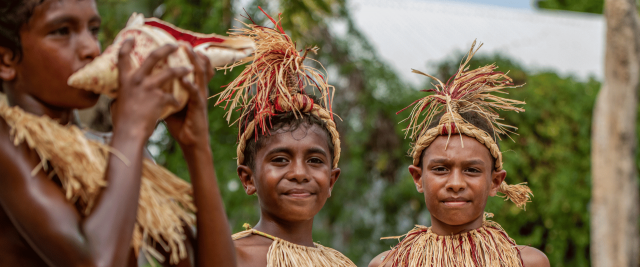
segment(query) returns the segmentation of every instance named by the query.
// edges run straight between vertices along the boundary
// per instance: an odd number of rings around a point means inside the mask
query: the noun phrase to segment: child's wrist
[[[181,148],[186,157],[190,155],[201,155],[212,154],[209,141],[208,140],[204,140],[201,142],[197,142],[194,144],[179,144]]]
[[[148,137],[144,127],[139,124],[138,125],[126,123],[117,123],[119,124],[114,124],[113,137],[114,142],[116,139],[127,140],[134,144],[144,145]]]

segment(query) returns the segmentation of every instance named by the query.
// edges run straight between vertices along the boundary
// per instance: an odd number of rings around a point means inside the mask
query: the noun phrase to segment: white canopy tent
[[[590,76],[602,78],[604,48],[605,28],[603,16],[572,12],[531,10],[448,1],[422,0],[351,0],[350,7],[355,24],[376,49],[378,54],[395,69],[402,79],[416,85],[424,84],[422,77],[411,73],[410,68],[431,71],[434,64],[457,52],[467,52],[474,39],[485,44],[478,54],[491,54],[497,52],[516,60],[532,71],[547,70],[557,71],[562,75],[572,75],[584,79]]]

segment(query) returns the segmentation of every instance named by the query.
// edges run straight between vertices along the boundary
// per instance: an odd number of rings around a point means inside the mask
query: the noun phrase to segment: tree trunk
[[[598,95],[594,109],[592,131],[592,192],[591,215],[591,250],[592,264],[596,267],[623,266],[639,267],[640,241],[638,225],[640,203],[637,176],[637,168],[635,159],[637,146],[637,135],[636,131],[640,66],[640,23],[637,12],[635,0],[605,0],[605,16],[607,27],[604,83]]]

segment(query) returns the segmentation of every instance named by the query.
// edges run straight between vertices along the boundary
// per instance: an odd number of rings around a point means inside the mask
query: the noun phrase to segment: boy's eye
[[[286,158],[282,157],[277,157],[273,159],[272,158],[272,162],[279,163],[285,163],[289,161]]]
[[[94,36],[97,36],[99,33],[101,29],[98,25],[97,27],[90,27],[90,29],[89,29]]]
[[[447,170],[446,168],[442,166],[440,166],[432,168],[432,171],[437,172],[446,172]]]
[[[467,172],[476,173],[480,173],[481,171],[479,169],[475,168],[471,168],[467,169]]]
[[[51,32],[51,34],[56,35],[67,35],[71,32],[70,31],[69,27],[61,27]]]
[[[321,164],[325,162],[322,159],[318,158],[312,158],[307,161],[310,163]]]

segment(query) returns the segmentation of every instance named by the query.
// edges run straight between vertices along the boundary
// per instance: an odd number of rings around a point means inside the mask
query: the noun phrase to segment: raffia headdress
[[[244,150],[249,139],[256,136],[260,133],[269,134],[270,117],[280,113],[292,112],[296,114],[309,113],[325,122],[334,146],[333,168],[336,168],[340,157],[340,141],[331,110],[330,95],[335,88],[326,82],[326,76],[317,69],[307,66],[303,62],[309,52],[317,53],[318,47],[306,48],[303,54],[296,49],[296,45],[284,31],[278,22],[263,11],[268,18],[275,24],[274,29],[252,24],[243,23],[247,28],[235,29],[230,35],[236,37],[247,37],[255,41],[256,49],[252,58],[219,69],[231,69],[251,61],[237,78],[228,85],[224,91],[220,93],[216,106],[224,102],[227,109],[226,119],[230,122],[232,113],[235,109],[240,108],[242,112],[237,122],[244,131],[240,132],[239,143],[237,148],[238,166],[244,163]],[[317,103],[307,96],[304,89],[308,85],[318,90],[325,107]],[[254,120],[248,121],[250,114]],[[250,92],[255,86],[255,93]]]
[[[495,170],[502,170],[502,154],[493,136],[463,119],[459,114],[469,112],[476,112],[489,121],[495,135],[507,134],[518,128],[498,122],[500,118],[496,110],[509,110],[523,113],[525,109],[515,106],[525,104],[524,102],[501,97],[491,93],[498,93],[507,94],[504,89],[520,87],[513,85],[512,80],[507,74],[496,71],[497,66],[493,64],[471,70],[467,66],[473,56],[483,44],[474,51],[475,41],[455,75],[448,80],[446,84],[431,75],[415,70],[412,72],[428,76],[436,81],[435,88],[425,91],[433,93],[412,103],[413,108],[408,120],[407,132],[415,142],[410,151],[414,165],[419,165],[422,153],[438,136],[447,135],[450,139],[452,134],[466,135],[475,139],[486,146],[495,160]],[[523,208],[530,199],[532,192],[525,184],[509,185],[503,181],[499,188],[499,192],[512,201],[519,207]],[[444,111],[444,113],[440,119],[438,126],[428,129],[434,117]]]
[[[178,40],[190,43],[196,52],[200,52],[209,58],[212,67],[218,67],[244,58],[252,53],[254,49],[254,43],[249,38],[231,38],[214,34],[200,34],[178,28],[166,22],[153,18],[145,19],[143,15],[134,13],[130,18],[125,28],[119,32],[114,41],[102,54],[87,65],[72,75],[68,80],[68,84],[74,87],[84,89],[103,94],[113,98],[117,97],[118,79],[117,61],[120,48],[123,42],[129,38],[134,38],[135,46],[130,55],[133,68],[138,68],[151,52],[165,44],[178,44]],[[161,119],[182,109],[188,100],[188,93],[176,79],[165,90],[173,93],[180,104],[178,107],[166,106]],[[159,62],[154,69],[154,73],[170,67],[192,66],[184,49],[180,49],[169,56],[165,62]],[[186,79],[192,81],[193,75],[189,74]]]

